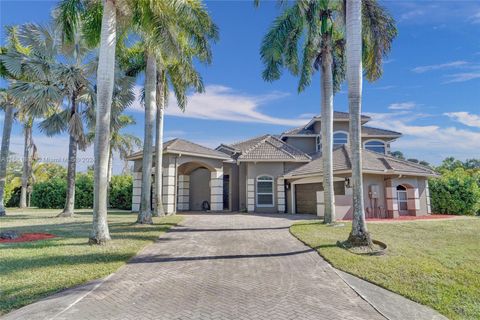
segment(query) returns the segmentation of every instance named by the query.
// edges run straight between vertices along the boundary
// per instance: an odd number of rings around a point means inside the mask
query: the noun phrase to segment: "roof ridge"
[[[263,137],[271,134],[262,134],[264,135],[260,135],[250,138],[246,139],[231,143],[232,144],[227,144],[230,146],[236,145],[247,142],[251,140],[252,140]]]
[[[306,153],[290,144],[284,141],[279,138],[275,137],[272,137],[282,143],[284,145],[285,145],[295,151],[300,153],[305,156],[311,159],[313,158],[311,156]],[[294,155],[293,157],[295,158]]]
[[[380,154],[383,157],[387,160],[390,160],[415,167],[419,169],[424,169],[428,170],[432,172],[435,172],[432,168],[419,164],[406,160],[400,159],[391,155],[387,154]],[[362,149],[365,151],[370,152],[368,153],[378,154],[378,153],[375,152],[367,149]],[[392,167],[390,163],[389,164],[394,170],[393,165]]]
[[[400,133],[400,132],[387,129],[380,128],[371,126],[363,125],[362,126],[362,127],[367,128],[375,129],[380,130],[382,130],[398,134],[402,135],[402,133]]]
[[[263,137],[263,138],[259,140],[256,144],[253,145],[249,148],[245,150],[244,154],[246,154],[253,150],[267,139],[270,137],[273,137],[269,134],[265,134],[267,135],[261,136],[259,137]],[[252,138],[251,140],[253,140]]]
[[[269,141],[267,140],[264,141],[267,143],[268,143],[282,152],[286,153],[289,156],[293,159],[295,159],[295,156],[290,153],[287,151],[281,148],[279,148]],[[286,143],[283,144],[286,145]]]

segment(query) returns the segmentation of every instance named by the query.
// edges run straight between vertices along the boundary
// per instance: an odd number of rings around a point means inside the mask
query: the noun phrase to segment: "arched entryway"
[[[397,201],[398,205],[399,215],[408,215],[408,201],[407,188],[403,185],[398,185],[396,188],[397,197]]]
[[[396,197],[398,209],[398,214],[402,216],[411,215],[416,215],[418,208],[419,210],[418,197],[418,189],[406,183],[396,185]]]
[[[192,161],[181,164],[178,168],[178,184],[177,209],[180,211],[200,211],[205,209],[204,204],[208,202],[208,206],[211,210],[218,211],[223,209],[223,173],[206,163],[199,161]]]

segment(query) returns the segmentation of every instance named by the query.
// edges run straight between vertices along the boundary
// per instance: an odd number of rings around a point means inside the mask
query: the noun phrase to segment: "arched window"
[[[263,175],[265,176],[259,176],[257,179],[256,198],[258,207],[272,207],[274,204],[274,192],[273,194],[274,187],[273,178],[270,176]]]
[[[384,142],[380,140],[372,140],[365,142],[364,146],[365,148],[365,149],[380,153],[385,154],[386,152],[385,142]]]
[[[348,144],[348,134],[345,132],[335,132],[333,135],[333,146],[335,147],[343,145]]]
[[[406,187],[402,185],[398,185],[396,188],[397,192],[397,199],[398,203],[399,211],[404,212],[408,210],[408,202],[407,191]]]

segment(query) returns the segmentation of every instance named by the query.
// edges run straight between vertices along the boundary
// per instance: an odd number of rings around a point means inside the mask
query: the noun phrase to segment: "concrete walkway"
[[[372,305],[361,297],[313,250],[305,246],[289,234],[289,226],[297,219],[305,219],[307,216],[220,214],[187,214],[182,224],[164,235],[155,243],[149,246],[125,266],[106,279],[62,292],[8,314],[1,319],[53,319],[57,320],[100,319],[269,319],[386,319]]]

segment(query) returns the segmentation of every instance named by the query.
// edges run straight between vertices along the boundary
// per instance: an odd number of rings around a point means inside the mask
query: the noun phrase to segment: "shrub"
[[[472,215],[477,214],[480,210],[480,188],[476,176],[471,174],[462,168],[458,168],[452,171],[447,171],[443,172],[442,176],[438,178],[430,179],[429,183],[431,199],[432,211],[436,213],[463,215]]]
[[[92,172],[88,172],[86,173],[81,173],[77,174],[76,180],[75,197],[75,208],[79,209],[82,208],[92,208],[93,206],[94,190],[93,192],[94,186],[94,177]]]
[[[59,209],[64,207],[65,203],[66,187],[66,183],[65,179],[58,178],[54,178],[47,181],[38,183],[34,185],[31,196],[31,205],[36,207],[43,208],[50,208]]]
[[[18,207],[20,203],[21,187],[21,186],[14,187],[14,185],[7,183],[5,186],[5,200],[4,198],[5,203],[5,207]]]
[[[110,193],[109,198],[110,206],[113,208],[129,210],[131,209],[132,190],[133,186],[133,180],[132,176],[128,175],[122,175],[118,176],[113,176],[110,186]]]

